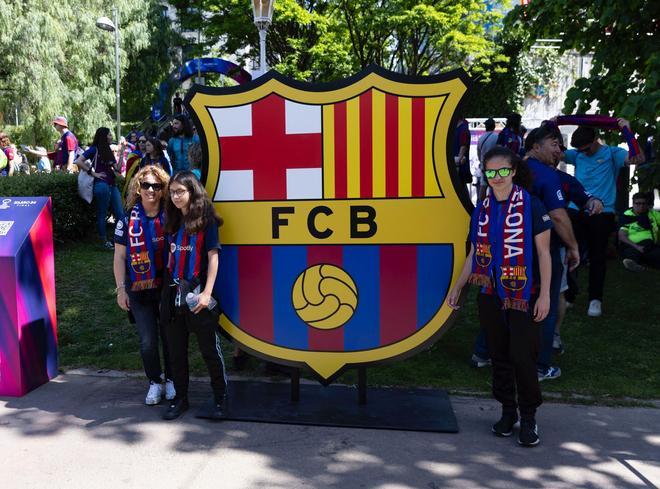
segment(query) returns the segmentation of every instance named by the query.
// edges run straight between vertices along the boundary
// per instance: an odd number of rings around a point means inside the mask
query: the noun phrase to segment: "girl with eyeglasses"
[[[171,177],[172,173],[172,169],[170,163],[166,157],[160,141],[155,138],[145,139],[144,148],[144,155],[140,163],[140,169],[148,165],[157,165],[164,169]]]
[[[548,315],[550,300],[551,261],[549,248],[552,223],[541,202],[526,190],[531,186],[531,174],[526,164],[508,148],[496,147],[485,154],[483,171],[489,185],[486,197],[477,204],[470,223],[470,250],[461,273],[447,298],[448,307],[459,310],[461,292],[468,282],[481,287],[477,302],[481,327],[485,331],[487,344],[492,363],[492,388],[494,396],[502,405],[502,417],[491,429],[495,435],[507,437],[511,435],[520,415],[520,428],[518,443],[524,446],[533,446],[539,443],[535,414],[542,401],[536,366],[542,331],[539,323]]]
[[[211,406],[199,416],[218,420],[222,418],[227,385],[224,361],[220,347],[220,336],[218,324],[219,310],[217,303],[210,309],[211,298],[218,270],[220,245],[218,238],[218,229],[223,221],[215,212],[206,191],[194,174],[188,170],[175,173],[170,182],[170,198],[166,206],[167,225],[166,230],[169,239],[168,274],[167,286],[163,290],[161,317],[165,323],[170,350],[174,384],[177,395],[162,417],[167,420],[176,419],[188,409],[188,387],[189,381],[188,344],[190,333],[195,334],[200,351],[209,373],[213,395]],[[188,292],[197,293],[197,304],[190,308],[186,301]]]
[[[161,167],[153,165],[140,169],[130,183],[126,199],[126,205],[129,215],[117,223],[115,234],[114,272],[118,306],[129,313],[135,323],[140,339],[140,351],[145,372],[149,382],[149,387],[144,403],[149,406],[161,403],[163,395],[168,401],[175,397],[166,338],[162,324],[159,320],[160,300],[167,255],[167,247],[165,229],[165,203],[168,199],[169,176]],[[159,350],[159,339],[162,346],[164,365],[164,386],[162,376],[163,372]]]

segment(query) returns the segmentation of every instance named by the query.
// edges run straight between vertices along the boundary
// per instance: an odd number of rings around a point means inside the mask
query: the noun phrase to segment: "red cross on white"
[[[214,201],[318,199],[322,198],[322,161],[321,106],[301,104],[289,101],[275,94],[250,104],[236,107],[209,109],[217,130],[220,144],[220,173],[218,189]]]

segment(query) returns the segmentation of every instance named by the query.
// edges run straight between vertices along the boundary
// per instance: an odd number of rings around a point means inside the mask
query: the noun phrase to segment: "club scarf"
[[[493,192],[489,187],[488,196],[479,203],[477,230],[473,243],[475,250],[469,283],[484,287],[487,294],[495,293],[502,300],[503,308],[524,311],[528,310],[532,288],[533,246],[532,216],[531,197],[529,192],[514,184],[510,195],[505,203],[499,206],[495,204]]]
[[[641,151],[637,140],[628,127],[619,128],[617,118],[601,115],[576,114],[574,115],[561,116],[557,117],[557,125],[580,125],[584,126],[597,127],[610,130],[620,130],[628,145],[629,149],[629,156],[632,157],[639,155]]]
[[[161,273],[164,263],[165,250],[164,213],[162,208],[156,217],[150,220],[147,216],[141,203],[137,203],[131,211],[128,226],[128,249],[127,258],[132,290],[137,291],[156,288],[160,286],[162,279]]]

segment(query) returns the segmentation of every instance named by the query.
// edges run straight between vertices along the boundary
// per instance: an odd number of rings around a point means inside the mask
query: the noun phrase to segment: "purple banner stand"
[[[52,205],[49,197],[0,197],[0,396],[21,396],[55,377],[58,369],[56,305],[52,222]]]

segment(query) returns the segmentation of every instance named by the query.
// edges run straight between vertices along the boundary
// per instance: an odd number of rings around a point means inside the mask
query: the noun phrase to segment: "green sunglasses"
[[[496,177],[497,174],[501,177],[506,177],[510,176],[512,172],[512,168],[510,167],[505,167],[495,170],[484,170],[484,173],[487,179],[492,179]]]

